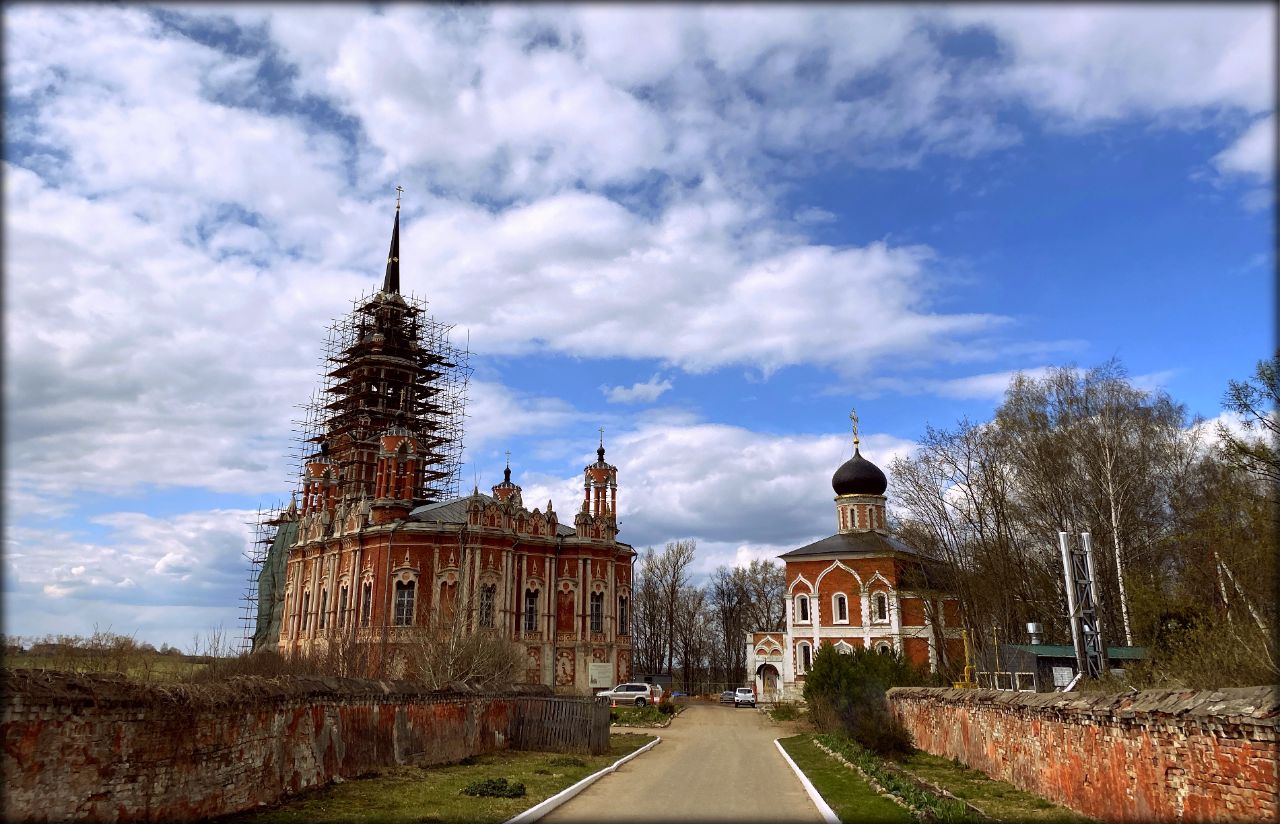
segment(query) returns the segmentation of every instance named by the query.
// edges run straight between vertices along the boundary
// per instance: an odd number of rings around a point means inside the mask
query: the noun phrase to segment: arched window
[[[629,635],[628,599],[625,597],[619,597],[618,602],[618,624],[617,633],[620,635]]]
[[[882,655],[887,655],[892,654],[892,646],[887,642],[882,641],[877,644],[877,652]]]
[[[319,620],[319,629],[324,630],[327,625],[327,589],[322,589],[320,601]]]
[[[524,629],[527,633],[537,631],[538,621],[537,613],[538,609],[538,590],[528,589],[525,594]]]
[[[835,620],[838,622],[848,622],[848,609],[846,596],[842,593],[837,593],[834,597],[834,608]]]
[[[601,591],[600,593],[591,593],[589,602],[590,614],[590,632],[597,633],[603,632],[603,605],[604,595]]]
[[[805,595],[799,595],[796,600],[797,606],[798,622],[807,622],[810,620],[809,607],[809,598]]]
[[[411,581],[407,582],[396,582],[395,586],[394,609],[393,625],[400,626],[407,626],[413,624],[416,588],[416,582]]]
[[[840,641],[835,646],[836,651],[842,654],[848,655],[853,653],[853,647],[844,641]]]
[[[886,593],[876,593],[873,599],[874,609],[874,617],[876,621],[888,621],[888,598]]]
[[[307,591],[303,593],[301,612],[302,616],[302,629],[304,632],[309,628],[310,620],[310,592]]]
[[[361,615],[360,622],[362,626],[368,626],[371,621],[372,594],[373,584],[371,580],[367,580],[362,583],[361,606]]]
[[[340,587],[338,603],[337,624],[338,628],[344,628],[346,621],[346,615],[348,608],[348,587],[344,585]]]
[[[479,596],[479,626],[485,628],[491,628],[495,626],[495,618],[496,584],[481,586]]]
[[[812,652],[809,644],[803,642],[798,645],[799,655],[799,670],[798,674],[802,674],[806,673],[810,670],[812,661]]]

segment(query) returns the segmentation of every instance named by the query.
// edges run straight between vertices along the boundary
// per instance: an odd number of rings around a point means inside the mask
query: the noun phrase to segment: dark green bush
[[[890,713],[885,693],[889,687],[920,685],[927,677],[897,655],[889,655],[858,648],[849,653],[840,653],[830,646],[820,648],[806,677],[804,696],[810,708],[810,716],[820,732],[844,734],[869,750],[882,755],[909,754],[913,749],[909,733]]]
[[[523,797],[526,793],[525,785],[520,782],[510,782],[505,778],[492,778],[473,782],[465,787],[461,792],[466,795],[482,797],[514,798]]]
[[[669,701],[663,701],[656,706],[659,712],[665,715],[674,715],[676,711],[675,705]]]

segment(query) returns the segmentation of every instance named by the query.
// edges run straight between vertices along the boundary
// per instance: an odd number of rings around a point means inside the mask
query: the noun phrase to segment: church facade
[[[630,608],[633,548],[617,541],[617,468],[606,462],[602,440],[594,462],[583,468],[584,499],[569,523],[563,523],[551,502],[529,510],[507,464],[502,481],[485,494],[441,495],[450,472],[448,416],[440,377],[455,365],[429,341],[420,306],[399,291],[399,205],[382,289],[358,305],[331,362],[319,405],[320,418],[306,446],[301,494],[279,518],[273,552],[284,552],[282,582],[264,597],[271,632],[258,634],[284,654],[321,653],[336,643],[361,645],[393,672],[414,644],[442,631],[496,634],[517,644],[526,661],[524,680],[582,694],[630,677]]]
[[[785,629],[780,632],[750,632],[746,640],[748,672],[753,675],[756,694],[763,700],[802,700],[805,677],[818,650],[827,645],[845,653],[857,648],[900,654],[916,666],[936,672],[950,660],[964,660],[958,600],[929,585],[936,562],[887,533],[886,508],[887,479],[882,471],[860,454],[855,422],[853,457],[838,468],[832,479],[838,531],[832,535],[779,556],[785,566]]]

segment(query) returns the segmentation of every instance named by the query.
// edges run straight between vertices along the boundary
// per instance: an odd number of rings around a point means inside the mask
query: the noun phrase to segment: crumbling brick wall
[[[1280,689],[1274,686],[1199,692],[1157,690],[1116,694],[1072,693],[1032,693],[924,688],[894,688],[887,693],[893,714],[907,726],[917,747],[933,754],[953,759],[1088,815],[1106,821],[1274,821],[1277,817],[1277,732],[1280,721]]]
[[[4,701],[0,724],[3,741],[4,821],[191,821],[253,808],[307,788],[399,763],[444,763],[509,746],[513,720],[525,698],[515,694],[482,696],[431,692],[414,683],[311,677],[281,679],[237,678],[209,686],[146,686],[119,676],[0,670]]]

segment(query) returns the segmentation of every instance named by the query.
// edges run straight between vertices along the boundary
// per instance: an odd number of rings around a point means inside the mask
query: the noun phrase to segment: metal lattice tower
[[[1081,549],[1072,548],[1068,532],[1059,532],[1060,551],[1062,556],[1072,637],[1077,659],[1078,671],[1090,679],[1101,678],[1106,668],[1105,655],[1096,605],[1096,576],[1090,532],[1081,533]]]

